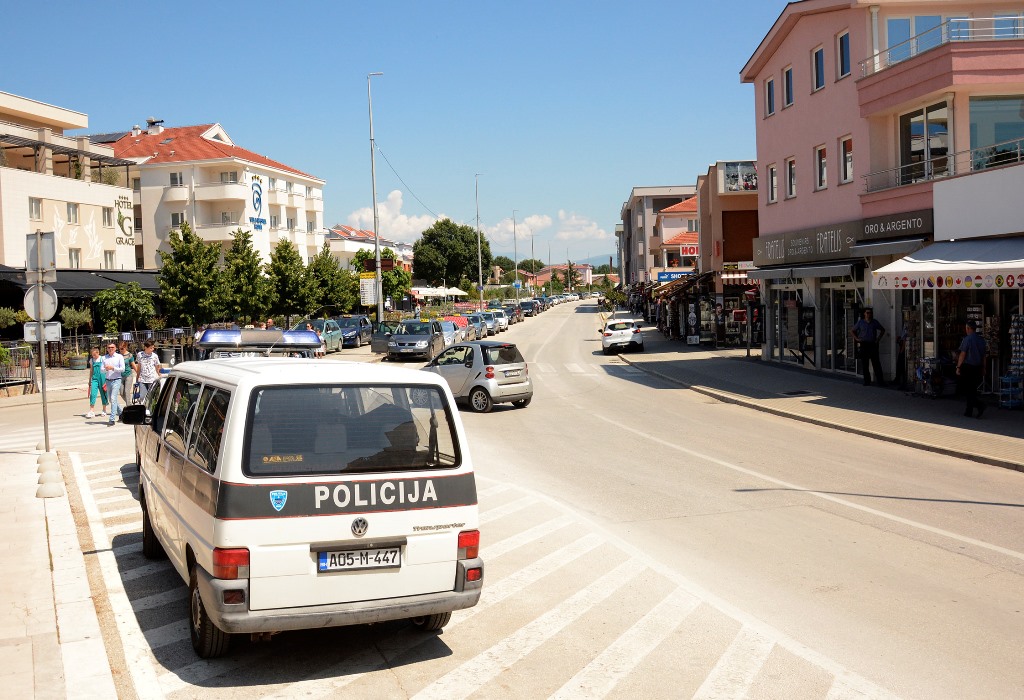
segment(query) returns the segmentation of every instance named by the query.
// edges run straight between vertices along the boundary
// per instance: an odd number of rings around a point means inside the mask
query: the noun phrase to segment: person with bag
[[[871,371],[874,370],[876,385],[884,387],[885,383],[880,360],[878,343],[885,334],[885,330],[879,322],[873,318],[873,310],[869,308],[863,311],[862,318],[857,321],[850,332],[859,345],[858,357],[862,362],[863,384],[868,387],[871,383]]]
[[[134,355],[130,350],[128,341],[122,340],[119,344],[119,353],[124,359],[125,368],[122,375],[121,397],[126,405],[132,402],[136,368]]]
[[[99,415],[106,416],[108,406],[108,398],[100,354],[99,346],[93,346],[91,350],[91,354],[88,360],[87,366],[89,377],[89,393],[90,409],[84,416],[89,419],[96,417],[95,406],[98,396],[102,402],[102,409]]]
[[[138,398],[137,403],[144,403],[149,393],[153,388],[158,380],[161,367],[158,356],[154,348],[155,344],[153,340],[146,340],[143,344],[143,350],[138,353],[135,358],[135,368],[137,372],[137,384]]]

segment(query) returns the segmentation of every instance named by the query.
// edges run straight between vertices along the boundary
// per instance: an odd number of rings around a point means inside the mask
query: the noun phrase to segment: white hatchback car
[[[608,319],[603,330],[599,331],[602,337],[602,351],[607,355],[623,349],[634,349],[642,352],[644,348],[643,337],[640,326],[640,322],[630,319]]]

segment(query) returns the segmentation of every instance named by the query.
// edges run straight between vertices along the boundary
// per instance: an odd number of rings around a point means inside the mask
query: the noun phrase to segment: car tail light
[[[473,559],[478,557],[479,553],[480,532],[476,530],[461,531],[458,536],[458,559]]]
[[[611,337],[612,335],[612,333],[610,332],[606,332],[602,335],[604,335],[604,337]]]
[[[641,333],[641,329],[639,328],[634,327],[633,332],[634,334],[638,334]]]
[[[494,372],[494,366],[486,366],[485,369],[485,378],[489,379],[493,379],[495,377]]]
[[[465,576],[467,582],[474,582],[478,581],[482,579],[482,568],[476,567],[478,568],[472,568],[467,570]]]
[[[213,577],[219,579],[236,579],[249,577],[249,552],[248,548],[228,549],[214,548],[213,553]]]

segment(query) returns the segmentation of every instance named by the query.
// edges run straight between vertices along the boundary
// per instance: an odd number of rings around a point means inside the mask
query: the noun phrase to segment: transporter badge
[[[286,503],[288,495],[288,492],[284,490],[274,490],[269,493],[269,498],[274,509],[279,512],[283,509]]]

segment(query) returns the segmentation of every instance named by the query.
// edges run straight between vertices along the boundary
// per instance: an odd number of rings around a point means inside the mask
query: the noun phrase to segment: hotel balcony
[[[247,200],[249,196],[249,189],[246,185],[239,183],[225,183],[218,182],[200,184],[195,187],[195,199],[200,202],[211,201],[239,200],[243,201]]]
[[[204,241],[211,242],[215,241],[220,242],[229,242],[233,241],[232,234],[242,226],[238,223],[225,224],[219,223],[210,223],[208,224],[199,224],[196,228],[199,235]]]
[[[288,194],[282,190],[274,188],[276,189],[269,189],[263,193],[267,203],[273,205],[286,205],[288,200]]]
[[[311,197],[307,199],[305,205],[307,211],[319,212],[323,212],[323,202],[322,198],[318,197]]]
[[[169,186],[164,190],[163,201],[167,203],[183,202],[187,202],[189,197],[189,191],[187,186],[181,185]]]
[[[656,235],[652,235],[648,237],[648,251],[652,252],[659,251],[661,248],[664,240],[662,236]]]

